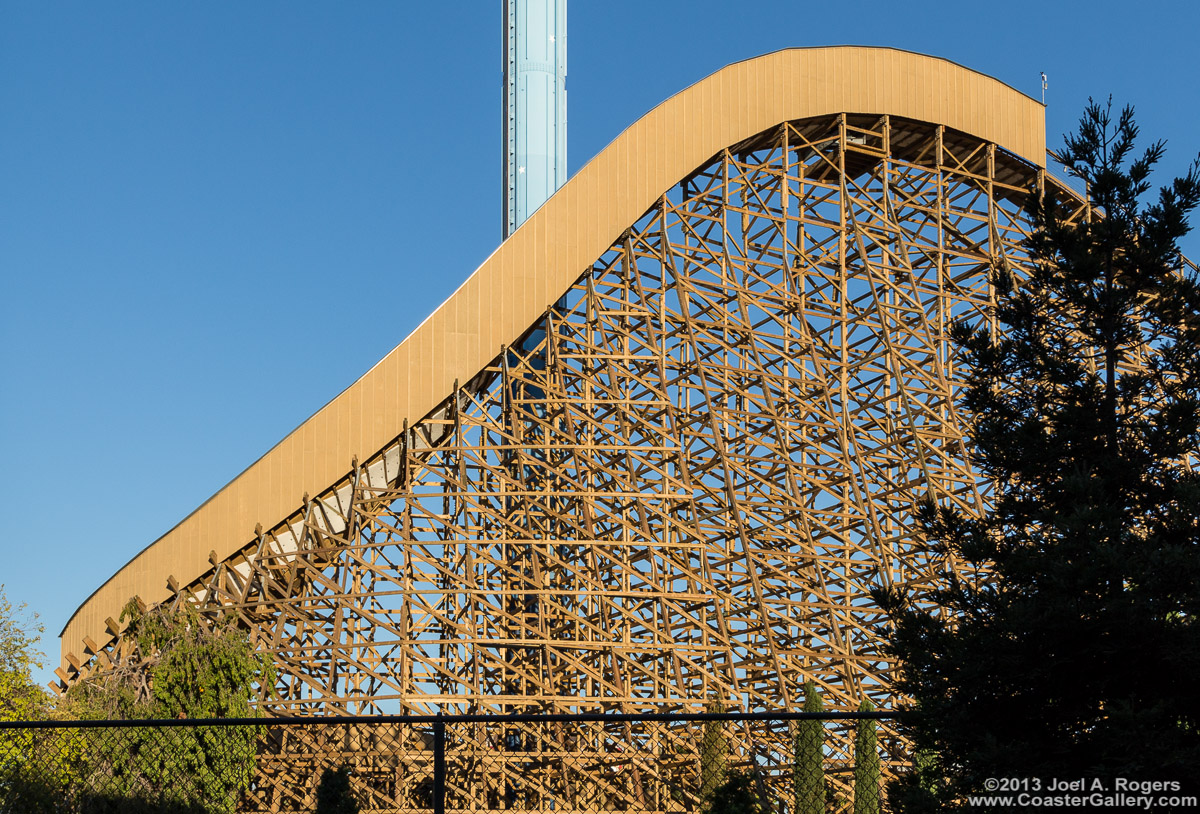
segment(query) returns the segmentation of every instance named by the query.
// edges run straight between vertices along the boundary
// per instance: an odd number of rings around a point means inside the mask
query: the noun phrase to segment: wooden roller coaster
[[[971,469],[955,399],[958,378],[948,327],[988,321],[991,269],[1025,265],[1026,196],[1045,185],[1042,106],[1001,83],[941,60],[882,48],[789,50],[726,68],[664,103],[624,133],[512,236],[451,300],[380,364],[96,592],[63,630],[63,682],[74,682],[128,656],[115,613],[129,597],[235,611],[280,672],[263,708],[286,715],[459,712],[698,711],[715,700],[745,710],[797,709],[802,682],[815,680],[831,710],[894,706],[890,663],[880,650],[884,618],[869,596],[872,589],[900,585],[918,599],[961,566],[931,553],[914,533],[913,504],[925,494],[974,512],[988,502],[988,488]],[[558,799],[562,809],[646,808],[645,791],[583,792],[567,804],[560,773],[546,772],[546,788],[523,799]],[[492,809],[513,767],[493,758],[475,797],[454,807]],[[278,771],[260,798],[265,811],[284,806],[295,780]],[[612,734],[592,728],[572,747],[611,756]],[[832,762],[850,761],[849,735],[839,730],[828,749]],[[350,751],[369,762],[399,750],[364,741]],[[885,763],[905,760],[901,741],[884,726]],[[415,792],[394,788],[391,805],[417,807]],[[450,762],[481,746],[465,736]]]

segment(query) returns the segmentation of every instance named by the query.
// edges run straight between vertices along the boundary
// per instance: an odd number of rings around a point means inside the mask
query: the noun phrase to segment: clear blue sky
[[[456,288],[499,242],[500,222],[500,0],[463,2],[43,3],[0,0],[0,489],[0,578],[13,602],[26,602],[44,620],[50,667],[58,663],[57,632],[90,592],[378,360]],[[1192,2],[1085,3],[835,3],[685,0],[573,0],[569,15],[569,154],[572,173],[640,115],[668,96],[728,63],[784,47],[841,44],[883,45],[943,56],[1040,96],[1039,70],[1049,74],[1048,143],[1073,127],[1089,94],[1135,104],[1144,134],[1168,139],[1167,169],[1178,174],[1200,150],[1200,71],[1195,52],[1200,13]],[[1200,236],[1191,235],[1184,250],[1200,258]]]

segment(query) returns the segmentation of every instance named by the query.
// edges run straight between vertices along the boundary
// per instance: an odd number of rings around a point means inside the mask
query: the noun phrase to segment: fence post
[[[433,814],[444,814],[445,808],[445,723],[442,712],[438,712],[434,725],[434,757],[433,780]]]

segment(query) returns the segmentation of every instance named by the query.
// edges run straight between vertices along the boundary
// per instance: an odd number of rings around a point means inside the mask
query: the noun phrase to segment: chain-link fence
[[[572,714],[99,722],[0,723],[0,813],[33,812],[107,813],[328,812],[387,812],[549,811],[560,812],[751,812],[784,814],[878,809],[887,760],[838,752],[831,744],[853,742],[863,727],[878,728],[879,748],[884,756],[897,753],[892,713],[872,713]]]

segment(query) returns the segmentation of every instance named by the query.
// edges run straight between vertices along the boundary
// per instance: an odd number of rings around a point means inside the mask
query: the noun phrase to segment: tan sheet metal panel
[[[1044,109],[1041,104],[998,81],[941,59],[890,49],[839,47],[786,50],[727,67],[672,97],[623,132],[499,248],[455,295],[357,383],[334,399],[169,532],[140,553],[82,604],[61,633],[62,654],[83,655],[83,638],[89,635],[102,646],[112,639],[104,624],[135,593],[151,604],[167,599],[169,573],[185,585],[206,573],[210,549],[224,560],[252,541],[255,523],[272,529],[296,509],[302,493],[317,496],[347,474],[354,454],[363,460],[398,435],[403,419],[415,424],[447,396],[454,378],[465,384],[506,344],[511,342],[668,188],[723,148],[784,121],[842,112],[886,114],[942,124],[998,144],[1037,166],[1045,165]]]

